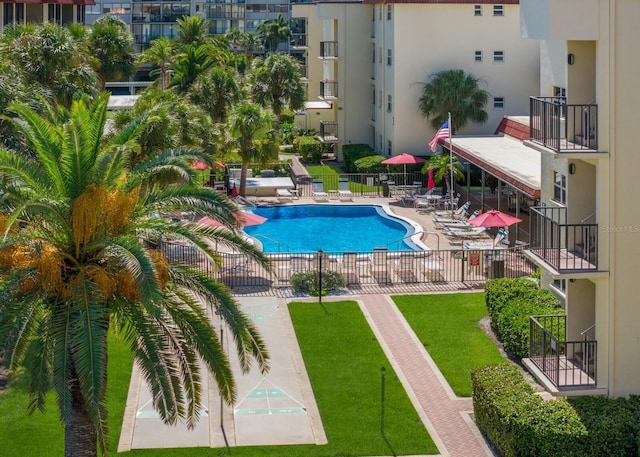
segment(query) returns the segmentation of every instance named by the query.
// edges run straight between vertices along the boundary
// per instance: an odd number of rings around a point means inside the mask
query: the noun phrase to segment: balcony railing
[[[560,273],[583,271],[597,271],[598,224],[572,224],[566,223],[567,207],[530,207],[530,252],[541,259]]]
[[[320,97],[326,100],[334,100],[338,99],[338,81],[322,80],[320,83]]]
[[[320,59],[338,59],[338,42],[334,41],[324,41],[320,43]]]
[[[598,152],[598,116],[596,104],[567,105],[565,97],[530,97],[530,138],[532,142],[538,143],[559,153],[566,152]]]
[[[531,361],[550,381],[558,389],[574,387],[596,387],[597,359],[597,341],[591,336],[591,332],[582,332],[583,339],[579,341],[566,341],[566,315],[549,315],[547,316],[530,316],[530,334],[529,357]]]
[[[307,35],[305,34],[298,34],[294,33],[292,36],[291,42],[290,43],[292,47],[297,48],[306,48],[307,46]]]
[[[338,142],[338,123],[334,121],[320,121],[320,130],[319,137],[320,141],[327,143],[330,142]]]

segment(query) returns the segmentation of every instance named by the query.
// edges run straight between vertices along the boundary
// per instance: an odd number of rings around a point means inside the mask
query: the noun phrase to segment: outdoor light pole
[[[384,414],[385,394],[385,380],[386,370],[384,366],[382,366],[380,370],[381,376],[381,435],[384,436]]]
[[[322,263],[323,253],[322,249],[319,249],[318,252],[319,259],[318,264],[318,290],[319,304],[323,303],[322,302]]]

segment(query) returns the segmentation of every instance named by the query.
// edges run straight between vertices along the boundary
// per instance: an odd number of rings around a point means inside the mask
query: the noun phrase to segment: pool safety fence
[[[427,189],[427,175],[420,172],[410,172],[406,173],[385,173],[365,174],[355,173],[299,175],[292,176],[297,193],[301,197],[314,197],[314,193],[319,190],[314,188],[313,183],[319,181],[322,183],[323,191],[331,197],[339,198],[339,191],[348,189],[346,188],[341,188],[341,181],[348,180],[347,186],[352,196],[389,197],[394,186],[411,186],[416,183],[416,189],[424,193]]]
[[[322,252],[322,263],[317,252],[303,253],[278,253],[266,254],[270,261],[270,268],[266,268],[242,254],[220,252],[220,263],[213,263],[203,254],[192,247],[179,244],[163,243],[161,248],[168,261],[198,268],[215,279],[231,287],[253,286],[283,288],[289,287],[292,275],[302,272],[317,271],[321,264],[323,271],[336,271],[341,273],[347,281],[347,287],[356,287],[404,284],[435,283],[464,283],[477,284],[493,278],[512,278],[530,276],[536,268],[524,255],[525,245],[503,249],[479,250],[458,249],[431,251],[389,251],[382,249],[367,253],[345,252]]]

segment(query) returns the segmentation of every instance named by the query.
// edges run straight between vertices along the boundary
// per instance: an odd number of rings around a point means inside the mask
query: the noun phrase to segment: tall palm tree
[[[289,40],[292,36],[288,21],[280,14],[278,14],[277,18],[267,20],[259,25],[256,30],[264,45],[264,47],[267,53],[276,51],[279,43]]]
[[[245,49],[245,53],[247,60],[247,65],[250,65],[252,59],[255,51],[262,49],[262,41],[260,37],[256,34],[252,33],[244,33],[241,40],[241,46]]]
[[[442,71],[431,76],[429,82],[423,84],[422,94],[419,99],[419,110],[423,117],[431,119],[431,126],[437,130],[448,118],[448,113],[451,113],[452,133],[464,127],[470,121],[481,123],[486,122],[488,115],[484,108],[490,94],[479,86],[485,82],[459,69]]]
[[[265,163],[270,160],[277,159],[278,151],[277,136],[273,135],[271,128],[272,124],[271,113],[262,109],[259,105],[249,102],[244,102],[237,106],[229,122],[230,141],[231,145],[236,146],[242,161],[239,194],[245,197],[246,181],[248,166],[251,162]]]
[[[244,370],[255,360],[262,371],[268,369],[268,355],[253,323],[238,308],[229,292],[218,282],[187,265],[170,263],[156,243],[161,239],[173,239],[185,243],[215,263],[219,258],[208,240],[215,237],[268,267],[265,257],[231,231],[192,223],[176,223],[149,216],[155,212],[181,209],[211,216],[232,227],[234,204],[214,191],[190,184],[193,174],[188,165],[196,157],[206,160],[201,154],[173,150],[133,169],[128,168],[130,148],[120,147],[136,129],[129,130],[106,149],[101,143],[106,115],[107,96],[102,96],[90,105],[87,99],[74,102],[69,111],[50,110],[45,118],[23,105],[13,106],[18,125],[36,153],[30,157],[0,150],[1,194],[0,219],[4,236],[0,243],[0,270],[3,286],[0,293],[0,346],[13,371],[23,366],[33,395],[29,410],[43,409],[48,390],[54,389],[65,432],[65,457],[96,456],[99,445],[104,449],[106,434],[107,331],[114,328],[127,341],[151,389],[155,408],[166,423],[174,423],[182,417],[193,427],[201,401],[202,367],[213,375],[224,399],[232,403],[237,395],[229,362],[210,323],[212,310],[228,323]],[[174,185],[159,185],[173,176]]]
[[[205,110],[210,116],[213,122],[225,122],[228,112],[232,106],[240,101],[243,94],[243,89],[238,81],[237,74],[232,70],[225,67],[214,67],[207,73],[200,76],[190,89],[190,97],[191,101]]]
[[[214,47],[207,44],[202,45],[189,44],[181,46],[181,52],[175,56],[175,61],[172,63],[171,68],[174,78],[172,84],[178,88],[181,93],[185,93],[198,77],[210,69],[217,61],[214,55]]]
[[[232,49],[234,57],[234,67],[237,74],[238,71],[237,53],[237,49],[241,44],[243,34],[238,27],[234,27],[229,29],[225,35],[225,37]]]
[[[150,76],[160,75],[159,87],[164,90],[168,88],[170,84],[170,66],[173,61],[174,52],[174,48],[172,40],[166,37],[161,37],[152,41],[149,48],[139,55],[137,62],[140,64],[152,64],[158,66],[149,73]]]
[[[305,86],[302,82],[302,73],[299,63],[291,56],[284,54],[271,54],[265,59],[255,59],[251,69],[249,79],[252,89],[252,95],[255,101],[264,107],[270,106],[278,118],[287,104],[293,110],[301,108],[305,100]]]
[[[441,182],[444,180],[445,184],[450,196],[454,195],[451,180],[451,170],[453,170],[453,174],[454,182],[464,178],[464,174],[462,172],[463,167],[459,160],[456,156],[451,157],[448,155],[434,154],[422,168],[422,172],[426,175],[429,171],[433,172],[434,182]]]
[[[127,79],[135,73],[134,43],[132,35],[124,21],[113,15],[108,14],[101,17],[92,24],[89,40],[89,49],[98,62],[97,73],[99,77],[100,90],[104,90],[107,81],[115,81]]]
[[[177,26],[175,26],[177,33],[176,41],[183,45],[192,45],[199,46],[206,43],[209,33],[210,21],[194,15],[195,16],[185,16],[177,19]]]

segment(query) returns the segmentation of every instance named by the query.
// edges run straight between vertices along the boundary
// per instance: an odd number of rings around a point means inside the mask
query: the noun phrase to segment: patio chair
[[[359,282],[359,276],[357,266],[357,252],[353,251],[345,251],[342,256],[338,261],[340,267],[340,271],[347,282],[347,284],[353,284]]]
[[[387,284],[389,283],[388,256],[388,252],[387,248],[374,248],[373,252],[370,256],[370,271],[371,275],[378,283]]]
[[[463,243],[463,248],[469,250],[503,249],[507,247],[504,243],[507,233],[504,229],[500,228],[497,233],[493,241],[468,241]]]
[[[470,202],[468,201],[461,206],[453,212],[453,218],[460,218],[464,214],[468,212],[470,206]],[[433,213],[434,217],[441,217],[452,218],[451,210],[447,211],[437,211]]]
[[[277,199],[281,202],[286,201],[292,201],[293,199],[293,195],[288,189],[282,188],[280,188],[276,190],[276,195]]]
[[[352,200],[353,194],[351,190],[349,188],[349,182],[347,178],[340,178],[338,181],[338,191],[339,199],[342,200]]]
[[[445,269],[438,258],[436,256],[432,256],[428,251],[426,257],[422,260],[421,265],[425,279],[425,280],[433,282],[445,282],[444,273]]]
[[[248,257],[246,255],[237,253],[222,253],[222,266],[219,272],[223,275],[230,275],[235,274],[246,273],[248,269],[249,261]]]
[[[473,229],[465,229],[459,230],[453,229],[445,230],[445,234],[451,238],[456,239],[464,239],[471,238],[475,239],[480,238],[486,238],[486,233],[487,227],[477,227]]]
[[[480,210],[476,210],[467,218],[459,219],[461,220],[439,218],[438,221],[434,221],[436,228],[440,228],[457,230],[472,229],[477,228],[477,226],[470,223],[471,220],[478,216]]]
[[[329,195],[328,193],[324,191],[324,184],[322,180],[313,180],[312,183],[312,198],[316,200],[328,200]]]
[[[401,253],[399,258],[395,260],[395,269],[396,273],[400,279],[404,282],[416,282],[418,281],[415,273],[417,269],[416,266],[416,259],[415,255],[411,252],[407,252],[405,253]]]

